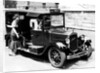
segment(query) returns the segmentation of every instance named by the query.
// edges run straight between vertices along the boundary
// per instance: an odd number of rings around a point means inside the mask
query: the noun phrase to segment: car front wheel
[[[66,54],[62,51],[61,51],[55,47],[53,47],[49,49],[48,53],[48,57],[51,64],[53,66],[57,68],[63,67],[64,64],[66,59]]]

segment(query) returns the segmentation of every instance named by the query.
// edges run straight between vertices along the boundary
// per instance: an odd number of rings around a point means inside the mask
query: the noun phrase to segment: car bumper
[[[81,52],[73,54],[67,56],[67,60],[78,58],[82,57],[83,56],[88,55],[94,51],[91,47],[91,50],[85,50]]]

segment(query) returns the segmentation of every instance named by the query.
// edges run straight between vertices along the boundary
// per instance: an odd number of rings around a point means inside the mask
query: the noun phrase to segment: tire
[[[59,68],[63,67],[64,64],[66,59],[66,54],[55,47],[53,47],[49,49],[48,53],[48,57],[51,64],[53,66],[57,68]]]
[[[12,51],[14,54],[17,54],[18,48],[22,46],[21,45],[20,42],[16,41],[14,41],[12,40],[9,44],[9,46],[8,46]]]

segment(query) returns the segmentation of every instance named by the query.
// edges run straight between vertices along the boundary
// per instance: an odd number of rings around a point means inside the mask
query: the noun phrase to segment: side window
[[[40,29],[39,30],[39,25],[36,19],[30,19],[30,27],[34,30],[35,30],[39,31]]]

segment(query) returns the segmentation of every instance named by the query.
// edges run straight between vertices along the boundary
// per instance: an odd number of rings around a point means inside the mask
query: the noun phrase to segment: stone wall
[[[85,29],[94,30],[95,28],[95,11],[83,11],[77,12],[79,11],[73,12],[75,11],[69,11],[71,12],[66,12],[65,15],[65,19],[66,27],[71,27],[76,28]]]

